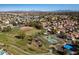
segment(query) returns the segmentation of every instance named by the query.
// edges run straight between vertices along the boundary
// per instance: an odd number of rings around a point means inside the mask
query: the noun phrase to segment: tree
[[[8,32],[12,29],[11,28],[10,26],[5,26],[4,28],[3,26],[2,32]]]
[[[21,39],[23,40],[25,37],[25,32],[21,31],[20,31],[16,37],[15,35],[16,38]]]
[[[31,21],[27,24],[30,26],[32,26],[38,29],[42,29],[43,27],[40,21]]]
[[[41,22],[39,21],[34,21],[33,24],[34,27],[38,29],[42,29],[43,28]]]

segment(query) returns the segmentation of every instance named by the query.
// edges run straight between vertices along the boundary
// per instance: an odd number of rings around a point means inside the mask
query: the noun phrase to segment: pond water
[[[0,49],[0,55],[8,55],[8,53],[2,49]]]
[[[46,37],[49,43],[54,44],[58,42],[58,40],[55,36],[51,35],[50,35],[46,36]]]

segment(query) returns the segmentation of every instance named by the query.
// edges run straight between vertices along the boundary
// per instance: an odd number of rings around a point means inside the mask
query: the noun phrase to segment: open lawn
[[[18,39],[14,37],[16,35],[21,31],[17,28],[15,28],[13,29],[9,32],[0,32],[0,42],[4,43],[5,44],[4,48],[12,54],[18,55],[21,54],[19,55],[26,54],[37,54],[48,53],[47,43],[46,39],[45,42],[43,38],[42,42],[44,42],[42,47],[41,48],[37,47],[33,46],[35,45],[30,45],[30,47],[27,43],[27,38],[23,39]],[[41,30],[38,30],[34,28],[32,30],[24,32],[26,33],[26,36],[30,36],[28,35],[32,36],[39,32],[41,32]]]

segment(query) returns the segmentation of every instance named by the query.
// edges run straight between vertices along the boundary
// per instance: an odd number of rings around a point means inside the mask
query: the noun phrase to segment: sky
[[[66,10],[79,11],[79,4],[0,4],[0,11],[53,11],[62,10]]]

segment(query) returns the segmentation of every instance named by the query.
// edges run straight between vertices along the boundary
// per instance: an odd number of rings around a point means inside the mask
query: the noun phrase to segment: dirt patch
[[[29,31],[33,30],[33,27],[32,27],[26,26],[28,27],[21,27],[20,30],[27,32],[25,31]]]

